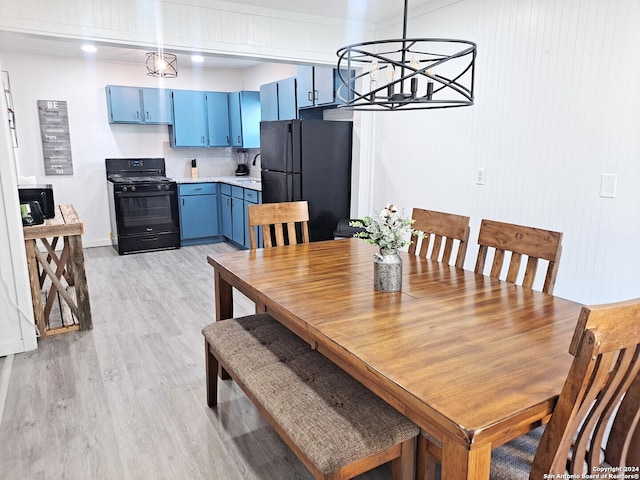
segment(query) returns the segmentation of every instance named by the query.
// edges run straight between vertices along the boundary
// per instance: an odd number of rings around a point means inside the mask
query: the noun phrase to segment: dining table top
[[[232,286],[256,302],[258,311],[266,311],[419,425],[443,446],[443,478],[487,478],[491,449],[528,431],[548,419],[565,380],[572,360],[568,350],[582,305],[571,301],[402,252],[403,278],[401,292],[381,292],[373,289],[373,256],[378,249],[360,239],[343,239],[276,248],[231,252],[207,257],[215,272],[217,319],[232,317]]]

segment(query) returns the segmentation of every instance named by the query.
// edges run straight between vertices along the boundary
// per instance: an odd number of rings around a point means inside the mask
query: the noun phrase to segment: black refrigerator
[[[262,202],[267,203],[308,200],[310,217],[309,226],[310,241],[331,240],[339,220],[350,217],[352,145],[352,121],[302,120],[287,120],[285,121],[263,121],[260,125],[260,142],[262,190]]]

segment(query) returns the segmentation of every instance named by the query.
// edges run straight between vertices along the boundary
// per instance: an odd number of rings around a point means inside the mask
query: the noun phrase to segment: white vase
[[[402,286],[402,259],[398,254],[397,249],[385,249],[381,248],[379,253],[374,254],[374,289],[380,291],[393,292],[400,291]]]

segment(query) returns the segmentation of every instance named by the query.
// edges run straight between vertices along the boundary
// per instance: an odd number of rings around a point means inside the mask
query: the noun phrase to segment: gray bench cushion
[[[213,355],[227,367],[231,376],[241,382],[308,458],[325,474],[361,459],[383,451],[415,436],[420,432],[418,427],[288,330],[265,313],[237,319],[216,322],[202,329]]]

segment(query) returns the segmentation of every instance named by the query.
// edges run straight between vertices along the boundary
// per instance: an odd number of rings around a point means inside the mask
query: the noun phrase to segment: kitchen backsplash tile
[[[238,165],[242,158],[237,148],[171,148],[167,142],[163,151],[163,155],[165,159],[167,176],[171,178],[186,178],[191,176],[191,162],[195,157],[197,164],[198,174],[198,178],[234,176]],[[248,149],[247,160],[248,158],[249,176],[260,177],[260,160],[259,156],[255,166],[251,164],[259,149]]]

